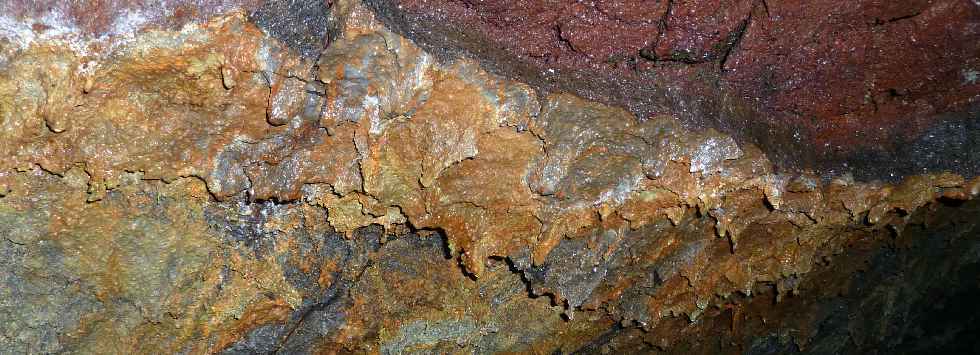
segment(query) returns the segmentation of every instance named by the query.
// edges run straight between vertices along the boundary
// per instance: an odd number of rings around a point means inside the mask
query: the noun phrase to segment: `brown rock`
[[[262,30],[238,11],[174,29],[163,27],[85,42],[105,51],[91,52],[45,27],[0,20],[0,28],[28,29],[0,51],[0,154],[0,225],[0,345],[13,352],[150,353],[236,353],[564,352],[789,353],[800,349],[831,353],[893,352],[921,339],[954,339],[946,325],[972,324],[963,304],[973,304],[980,181],[952,173],[918,173],[897,183],[864,182],[844,174],[828,180],[813,172],[782,172],[761,149],[718,130],[684,126],[681,114],[644,116],[568,93],[540,93],[525,84],[492,74],[470,59],[440,60],[385,27],[358,1],[330,3],[335,37],[315,62],[269,29]],[[498,23],[527,26],[526,39],[556,30],[560,47],[537,48],[561,63],[647,47],[665,68],[680,68],[675,80],[721,64],[748,65],[746,57],[722,57],[781,43],[754,43],[743,33],[736,47],[731,35],[784,25],[761,14],[786,14],[827,4],[656,3],[622,2],[587,4],[540,14],[559,22],[523,23],[508,16],[539,16],[524,9],[492,3],[473,4],[466,14],[495,8]],[[632,26],[657,33],[656,42],[598,43],[585,28],[626,29]],[[902,7],[858,2],[833,11],[872,11],[904,17]],[[914,11],[944,13],[941,4],[923,4]],[[894,324],[919,324],[919,329],[894,329]],[[814,19],[798,14],[790,24]],[[720,31],[700,37],[714,23]],[[958,346],[944,340],[926,346]],[[954,311],[930,308],[940,302]]]

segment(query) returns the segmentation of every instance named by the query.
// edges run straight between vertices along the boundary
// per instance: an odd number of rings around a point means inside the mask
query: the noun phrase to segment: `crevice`
[[[288,341],[306,320],[308,316],[315,312],[322,311],[336,302],[341,299],[341,292],[345,297],[349,295],[349,288],[345,284],[342,290],[335,290],[329,294],[326,299],[308,306],[299,316],[295,323],[286,334],[278,343],[276,349],[269,354],[279,354]],[[354,279],[350,284],[356,284],[360,279],[365,271],[371,264],[366,262],[364,267],[359,271]],[[335,276],[341,272],[335,271]]]
[[[663,61],[663,59],[658,57],[656,50],[660,42],[668,32],[669,18],[673,10],[673,0],[667,0],[666,8],[663,14],[658,21],[658,33],[655,39],[647,46],[643,48],[637,53],[639,57],[655,62]]]
[[[289,326],[289,331],[285,333],[277,343],[275,349],[267,354],[280,354],[289,341],[307,320],[309,316],[317,312],[322,312],[327,311],[327,308],[341,301],[351,298],[351,289],[361,281],[366,271],[370,268],[375,265],[374,258],[369,256],[361,266],[354,273],[353,277],[348,280],[343,280],[338,276],[342,276],[341,270],[333,271],[332,278],[339,281],[333,284],[320,294],[320,300],[307,306],[299,313],[298,317],[294,315],[292,325]],[[359,228],[359,230],[366,230],[375,226],[381,225],[373,225]],[[349,252],[346,256],[349,260],[352,256]]]
[[[878,19],[880,18],[875,18],[874,23],[873,21],[872,27],[877,27],[896,22],[900,21],[914,18],[920,15],[922,11],[910,14],[891,18],[884,20]]]
[[[556,24],[553,28],[555,34],[558,41],[565,46],[574,53],[580,53],[574,46],[569,39],[566,38],[563,34],[560,24]]]
[[[394,58],[395,65],[397,73],[403,71],[401,60],[398,51],[392,48],[387,37],[383,34],[379,35],[384,42],[386,51],[390,53]]]
[[[752,13],[755,11],[750,11],[748,16],[739,25],[733,32],[729,34],[729,37],[724,47],[722,56],[719,62],[719,69],[723,75],[726,71],[725,66],[730,56],[739,46],[746,33],[748,28],[751,24],[753,18]]]
[[[519,269],[512,259],[509,257],[503,257],[495,256],[490,258],[492,259],[504,262],[507,266],[509,271],[519,277],[520,281],[524,285],[526,296],[531,299],[535,299],[541,297],[538,295],[534,294],[532,287],[531,281],[527,278],[523,270]]]

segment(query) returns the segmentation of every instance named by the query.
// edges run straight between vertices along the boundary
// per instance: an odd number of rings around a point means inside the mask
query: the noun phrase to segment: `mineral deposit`
[[[980,181],[970,164],[977,161],[973,120],[938,130],[936,140],[961,150],[936,150],[903,159],[931,159],[926,170],[895,170],[893,179],[865,179],[895,166],[871,161],[868,174],[782,168],[767,146],[710,122],[719,118],[670,100],[655,103],[671,110],[644,112],[587,94],[500,73],[485,60],[438,50],[388,21],[394,10],[376,1],[316,1],[84,2],[64,4],[15,0],[0,6],[0,187],[0,353],[192,354],[471,353],[814,353],[975,352],[977,275],[980,270]],[[778,28],[815,32],[813,52],[829,45],[818,32],[853,23],[878,44],[899,46],[895,30],[878,28],[922,22],[928,35],[946,39],[939,18],[975,22],[977,7],[968,1],[920,5],[913,15],[881,4],[881,21],[868,24],[841,17],[822,28],[806,4],[795,7],[769,2],[725,2],[712,8],[673,2],[639,5],[619,0],[579,6],[590,16],[572,18],[543,9],[479,2],[446,2],[470,8],[459,21],[487,21],[506,44],[513,35],[530,42],[557,30],[561,45],[519,53],[556,66],[598,68],[621,50],[682,65],[722,65],[722,82],[737,91],[758,92],[767,84],[752,77],[765,70]],[[910,91],[895,91],[910,107],[823,76],[858,68],[902,65],[900,61],[873,61],[824,70],[800,67],[800,87],[767,94],[765,103],[778,113],[792,107],[842,118],[849,103],[880,102],[880,112],[929,114],[974,104],[976,73],[963,71],[960,92],[929,79]],[[860,126],[859,121],[801,127],[809,144],[830,142],[861,150],[866,143],[832,135],[864,127],[886,127],[913,135],[937,129],[888,119],[879,126]],[[940,66],[975,54],[976,42],[921,40],[955,47],[949,59],[916,54],[904,59]],[[902,76],[865,78],[885,88],[930,77],[931,69]],[[601,44],[586,30],[597,27],[617,34]],[[531,16],[542,23],[520,22],[513,34],[504,24]],[[425,2],[406,2],[405,10],[415,14]],[[862,46],[861,59],[882,53]],[[783,122],[781,116],[758,116],[766,122]],[[865,37],[842,38],[868,45]]]

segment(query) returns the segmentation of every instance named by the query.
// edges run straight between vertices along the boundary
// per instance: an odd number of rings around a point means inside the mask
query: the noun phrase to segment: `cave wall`
[[[780,168],[779,158],[757,142],[710,123],[693,124],[674,100],[661,103],[672,110],[646,114],[573,90],[565,92],[504,71],[479,57],[468,57],[406,34],[375,1],[94,3],[78,6],[15,1],[0,8],[0,198],[0,345],[14,353],[596,353],[616,351],[652,353],[880,353],[967,349],[972,331],[966,299],[975,293],[979,180],[966,169],[944,170],[948,155],[932,157],[939,164],[910,175],[883,165],[875,167],[903,176],[882,182],[850,173]],[[637,51],[658,59],[682,45],[705,59],[673,58],[679,67],[715,63],[714,46],[696,46],[656,28],[663,44]],[[755,27],[733,12],[710,20],[744,32]],[[977,157],[968,146],[948,138],[969,160]],[[743,107],[719,98],[720,107]],[[744,11],[767,10],[751,3]]]
[[[713,127],[759,147],[784,171],[803,169],[830,175],[850,173],[859,178],[893,180],[927,171],[948,170],[971,175],[980,173],[977,157],[980,82],[975,78],[980,66],[980,6],[968,0],[837,1],[729,0],[674,1],[670,0],[546,1],[368,0],[386,24],[433,52],[448,57],[464,55],[481,60],[489,69],[550,91],[565,91],[627,109],[641,119],[667,113],[691,127]]]

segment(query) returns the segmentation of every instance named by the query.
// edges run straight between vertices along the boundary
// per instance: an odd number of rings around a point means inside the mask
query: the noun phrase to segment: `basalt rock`
[[[692,116],[706,122],[720,118],[666,100],[658,103],[672,110],[637,116],[636,111],[592,100],[581,92],[550,92],[495,71],[495,64],[432,50],[433,44],[400,35],[375,1],[178,4],[106,3],[87,18],[70,7],[14,2],[0,18],[0,172],[0,347],[12,353],[642,353],[890,353],[898,351],[968,351],[975,348],[973,298],[980,243],[980,179],[963,169],[906,172],[872,161],[867,165],[905,177],[888,181],[780,169],[765,147],[716,125],[690,125]],[[595,25],[625,31],[637,25],[659,39],[631,50],[680,65],[706,65],[768,58],[733,50],[746,47],[759,11],[777,12],[776,4],[726,4],[716,12],[682,11],[684,3],[646,8],[611,2],[582,9],[617,18],[616,24],[575,22],[560,28],[563,44],[583,53],[607,53],[617,42],[598,45],[581,28]],[[940,140],[957,151],[910,151],[917,164],[945,167],[978,159],[968,148],[974,129],[965,121],[929,130],[959,137]],[[648,16],[661,16],[665,22],[641,25]],[[719,100],[719,106],[741,110],[737,103]],[[689,37],[712,32],[698,42]]]
[[[977,151],[980,81],[976,80],[980,58],[980,6],[976,2],[956,0],[930,1],[840,1],[724,0],[673,1],[669,0],[545,1],[366,0],[388,25],[432,51],[449,58],[462,55],[479,59],[492,70],[548,91],[569,91],[594,100],[626,108],[642,119],[668,113],[693,128],[713,127],[759,147],[784,171],[811,170],[830,175],[849,172],[859,178],[892,180],[929,171],[951,170],[970,175],[980,174],[980,162],[972,152]],[[947,159],[907,159],[911,156],[956,156],[957,163],[949,164]]]

